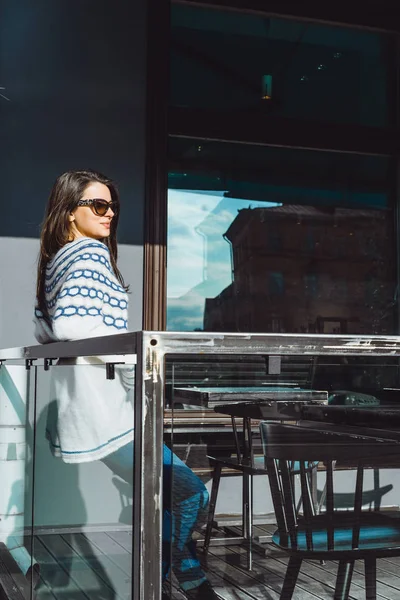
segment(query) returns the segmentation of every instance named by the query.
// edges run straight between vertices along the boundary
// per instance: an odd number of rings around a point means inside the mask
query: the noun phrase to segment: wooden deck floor
[[[43,535],[35,539],[34,556],[41,566],[41,579],[37,591],[37,600],[130,600],[131,536],[129,532],[116,531],[104,533],[84,533]],[[273,552],[264,557],[254,553],[254,569],[249,573],[245,567],[246,561],[245,550],[238,546],[215,546],[210,549],[208,560],[205,566],[209,579],[222,600],[278,600],[287,562],[284,555]],[[337,564],[333,562],[321,566],[318,562],[306,561],[302,568],[293,600],[327,600],[333,598]],[[378,562],[377,577],[378,600],[400,600],[400,559],[382,559]],[[363,563],[356,563],[351,590],[351,598],[355,600],[365,599]],[[183,600],[183,596],[174,587],[172,597],[176,600]],[[261,529],[264,534],[272,528],[266,526]]]

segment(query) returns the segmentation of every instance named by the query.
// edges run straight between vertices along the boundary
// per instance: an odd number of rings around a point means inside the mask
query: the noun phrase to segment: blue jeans
[[[167,576],[171,566],[183,590],[188,590],[199,586],[206,578],[197,557],[195,543],[192,538],[195,527],[205,522],[209,498],[207,490],[202,481],[164,444],[163,455],[163,566],[163,581]],[[115,473],[129,483],[133,485],[133,441],[101,460]]]

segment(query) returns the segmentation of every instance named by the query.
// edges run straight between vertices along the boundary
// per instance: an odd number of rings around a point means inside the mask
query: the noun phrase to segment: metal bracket
[[[33,364],[35,359],[26,359],[25,362],[25,366],[26,370],[30,370],[30,369]]]
[[[115,365],[122,364],[126,364],[123,362],[117,362],[115,363],[111,362],[107,362],[106,365],[106,379],[111,380],[115,379]]]
[[[49,370],[50,366],[52,366],[53,362],[54,359],[50,358],[45,358],[44,361],[44,370],[47,371]]]

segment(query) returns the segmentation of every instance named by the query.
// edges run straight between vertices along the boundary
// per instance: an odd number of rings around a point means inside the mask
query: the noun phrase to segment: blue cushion
[[[390,518],[379,515],[374,516],[363,514],[361,521],[358,548],[361,550],[391,548],[400,546],[400,520]],[[341,519],[336,524],[334,518],[334,549],[339,551],[352,550],[352,542],[353,528],[348,519]],[[319,517],[315,517],[315,524],[312,528],[313,551],[328,551],[327,538],[327,528],[318,523]],[[306,532],[304,525],[300,524],[297,531],[297,550],[302,551],[307,551]],[[279,531],[276,531],[272,539],[275,544],[282,548],[290,550],[291,546],[290,539],[282,539],[282,544],[281,541]]]

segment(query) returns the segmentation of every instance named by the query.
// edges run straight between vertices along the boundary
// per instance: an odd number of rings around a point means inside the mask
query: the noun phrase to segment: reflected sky
[[[224,197],[224,191],[207,191],[179,190],[169,189],[168,194],[168,244],[167,267],[167,295],[168,299],[167,320],[167,330],[184,330],[203,329],[204,299],[216,296],[232,282],[231,267],[231,251],[229,242],[223,236],[241,209],[279,206],[279,203]]]

